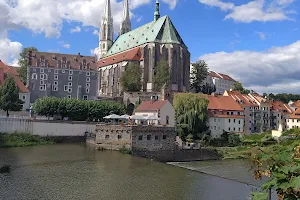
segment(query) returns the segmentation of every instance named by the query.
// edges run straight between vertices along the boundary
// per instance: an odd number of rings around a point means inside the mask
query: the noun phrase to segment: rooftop
[[[257,107],[259,106],[252,97],[248,96],[250,95],[245,94],[241,94],[241,92],[237,91],[226,91],[228,95],[232,98],[238,103],[242,106],[253,107]]]
[[[148,43],[153,42],[166,44],[170,43],[171,44],[177,44],[182,45],[186,47],[183,41],[172,22],[169,16],[164,16],[156,20],[144,25],[131,31],[121,35],[115,41],[112,46],[104,57],[109,57],[115,54],[117,54],[128,50],[142,45]]]
[[[139,105],[135,111],[135,112],[144,111],[156,111],[162,108],[168,101],[166,100],[159,100],[155,101],[144,101]]]
[[[210,76],[217,78],[220,78],[225,80],[237,82],[235,80],[228,75],[222,73],[218,73],[214,71],[209,71]]]
[[[232,111],[243,111],[243,110],[239,104],[232,98],[227,96],[217,96],[219,97],[212,96],[208,96],[209,103],[208,105],[208,109],[211,110],[215,110]]]

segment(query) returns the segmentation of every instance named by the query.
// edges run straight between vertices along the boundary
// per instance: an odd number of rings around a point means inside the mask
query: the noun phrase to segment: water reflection
[[[164,164],[145,159],[108,151],[103,152],[95,151],[94,149],[84,145],[75,145],[60,145],[20,148],[4,149],[0,149],[0,164],[5,163],[12,165],[12,173],[8,176],[0,175],[0,199],[21,199],[56,199],[63,200],[76,199],[80,200],[85,199],[89,200],[95,199],[130,200],[134,199],[149,200],[165,199],[202,200],[240,200],[247,199],[250,189],[247,185],[224,179]]]

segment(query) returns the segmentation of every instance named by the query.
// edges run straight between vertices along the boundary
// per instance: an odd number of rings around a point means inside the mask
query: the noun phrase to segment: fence
[[[80,136],[85,136],[86,133],[95,133],[96,129],[96,123],[75,122],[63,121],[57,121],[35,120],[31,120],[24,118],[18,118],[10,117],[8,118],[0,117],[0,132],[5,133],[23,132],[30,133],[34,135],[47,136],[61,136],[65,137]]]

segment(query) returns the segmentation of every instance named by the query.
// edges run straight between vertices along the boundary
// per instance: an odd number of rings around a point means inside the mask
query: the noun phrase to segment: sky
[[[300,8],[300,0],[192,0],[160,0],[160,12],[162,16],[169,15],[172,21],[191,53],[191,62],[202,60],[206,61],[210,70],[230,75],[236,80],[242,82],[244,86],[260,93],[266,92],[271,93],[300,93],[300,17],[298,12]],[[39,51],[65,53],[72,54],[93,55],[98,44],[99,29],[104,8],[105,0],[0,0],[0,60],[10,65],[16,66],[22,48],[32,46],[36,47]],[[155,0],[129,0],[132,25],[133,29],[153,20],[153,15],[155,8]],[[115,38],[117,36],[122,16],[123,0],[111,0],[114,23]]]

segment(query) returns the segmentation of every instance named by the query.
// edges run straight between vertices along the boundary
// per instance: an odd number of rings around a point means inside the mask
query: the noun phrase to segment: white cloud
[[[70,33],[71,33],[78,32],[76,33],[81,32],[81,28],[78,26],[74,27],[76,28],[70,29]]]
[[[265,40],[266,38],[266,34],[262,32],[254,32],[262,39],[260,40]]]
[[[280,92],[290,92],[299,93],[299,87],[297,88],[300,84],[300,55],[300,40],[292,44],[286,46],[274,47],[262,52],[248,51],[237,51],[230,53],[224,52],[220,52],[202,55],[200,58],[206,61],[210,69],[227,74],[240,81],[246,86],[259,92],[271,92],[275,93]]]
[[[172,10],[175,8],[179,0],[161,0],[164,2],[168,4],[169,4],[169,8]]]
[[[220,9],[224,11],[231,10],[234,8],[234,4],[232,3],[223,2],[219,0],[199,0],[200,3],[205,4],[209,6],[219,7]]]
[[[99,30],[95,29],[94,28],[93,34],[99,36]]]
[[[0,39],[0,60],[1,60],[6,64],[16,66],[18,62],[18,60],[20,53],[22,50],[22,44],[18,42],[13,42],[8,39]]]
[[[279,0],[275,1],[259,0],[255,0],[239,5],[235,5],[230,2],[224,2],[220,0],[199,0],[200,3],[210,6],[220,7],[219,8],[224,11],[230,11],[230,13],[225,16],[224,20],[231,19],[237,22],[249,23],[255,21],[260,21],[264,22],[268,21],[272,21],[291,20],[290,15],[297,12],[290,10],[285,9],[295,0]]]
[[[61,41],[57,43],[59,44],[64,48],[68,49],[72,46],[70,44],[63,42],[65,41]]]

